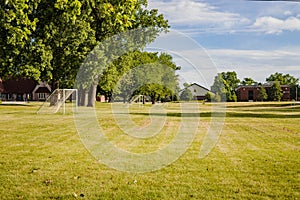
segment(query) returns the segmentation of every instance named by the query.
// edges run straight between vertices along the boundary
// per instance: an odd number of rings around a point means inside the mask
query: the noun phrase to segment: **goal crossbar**
[[[78,110],[78,90],[76,89],[57,89],[53,91],[53,92],[39,108],[37,111],[37,114],[50,114],[57,113],[62,107],[62,113],[65,114],[69,104],[66,104],[66,101],[70,100],[70,104],[72,108],[72,112],[77,112]]]

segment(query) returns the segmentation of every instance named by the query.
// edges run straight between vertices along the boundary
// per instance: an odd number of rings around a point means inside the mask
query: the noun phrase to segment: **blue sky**
[[[252,77],[255,81],[264,82],[266,77],[275,72],[288,73],[296,77],[300,77],[300,2],[287,2],[283,1],[273,2],[268,2],[236,0],[148,0],[149,8],[156,8],[168,19],[172,29],[183,33],[188,37],[196,41],[199,45],[203,47],[217,68],[217,72],[228,71],[236,71],[240,79],[247,77]],[[211,77],[206,81],[209,86],[212,82]],[[203,82],[191,78],[189,82]],[[187,73],[188,67],[182,72],[188,74],[193,74],[192,72]],[[184,69],[185,63],[179,63]],[[185,78],[189,81],[189,76]]]

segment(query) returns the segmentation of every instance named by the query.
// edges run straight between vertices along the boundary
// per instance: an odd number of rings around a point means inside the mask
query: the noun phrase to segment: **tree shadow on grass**
[[[226,117],[233,118],[278,118],[300,118],[300,114],[287,114],[263,113],[259,113],[239,112],[226,112]],[[200,114],[200,118],[202,117],[209,118],[213,117],[220,118],[225,117],[225,113],[221,112],[202,112],[198,114]],[[179,113],[167,113],[167,116],[170,117],[188,117],[195,118],[195,113],[183,113],[185,114]],[[149,116],[149,113],[145,113],[141,112],[143,113],[130,113],[130,115],[136,115],[145,116]],[[151,113],[151,115],[156,116],[164,116],[164,114],[158,113]]]
[[[35,105],[29,104],[18,104],[10,103],[6,103],[4,104],[0,104],[0,107],[35,107]]]
[[[274,102],[276,103],[257,103],[245,105],[241,104],[240,105],[238,104],[230,106],[227,106],[227,108],[242,108],[240,107],[244,108],[259,107],[286,107],[295,106],[295,103],[288,102],[278,103]]]

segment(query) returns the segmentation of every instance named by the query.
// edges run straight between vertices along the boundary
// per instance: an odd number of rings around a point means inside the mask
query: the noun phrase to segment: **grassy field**
[[[149,199],[300,199],[300,105],[286,103],[227,103],[227,107],[225,123],[217,145],[206,158],[199,159],[200,147],[209,126],[211,104],[200,105],[200,113],[201,119],[195,139],[184,155],[170,165],[158,171],[143,173],[131,173],[116,171],[96,161],[88,152],[82,143],[75,128],[72,114],[37,115],[38,104],[34,103],[23,105],[0,105],[0,145],[1,149],[0,158],[0,199]],[[119,127],[115,125],[111,110],[110,104],[97,104],[96,107],[99,123],[111,141],[122,148],[135,152],[152,151],[169,143],[172,139],[180,121],[180,114],[178,104],[164,104],[168,114],[164,129],[155,137],[144,140],[134,141],[127,136],[123,136]],[[149,118],[147,114],[151,105],[141,107],[134,105],[130,108],[132,120],[142,126],[149,123]]]

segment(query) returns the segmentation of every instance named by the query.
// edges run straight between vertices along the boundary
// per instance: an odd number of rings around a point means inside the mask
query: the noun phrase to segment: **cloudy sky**
[[[149,8],[156,8],[168,19],[172,29],[182,33],[196,42],[203,48],[217,68],[217,72],[228,71],[236,71],[241,80],[246,77],[250,77],[259,82],[264,82],[266,77],[275,72],[288,73],[296,77],[300,77],[300,2],[290,2],[284,1],[270,2],[237,0],[148,0]],[[194,74],[186,68],[183,72],[187,74]],[[191,82],[202,82],[191,78]],[[211,83],[211,77],[207,81],[209,86]],[[179,63],[184,68],[185,63]],[[192,64],[197,66],[199,62]],[[179,51],[175,53],[181,54]]]

